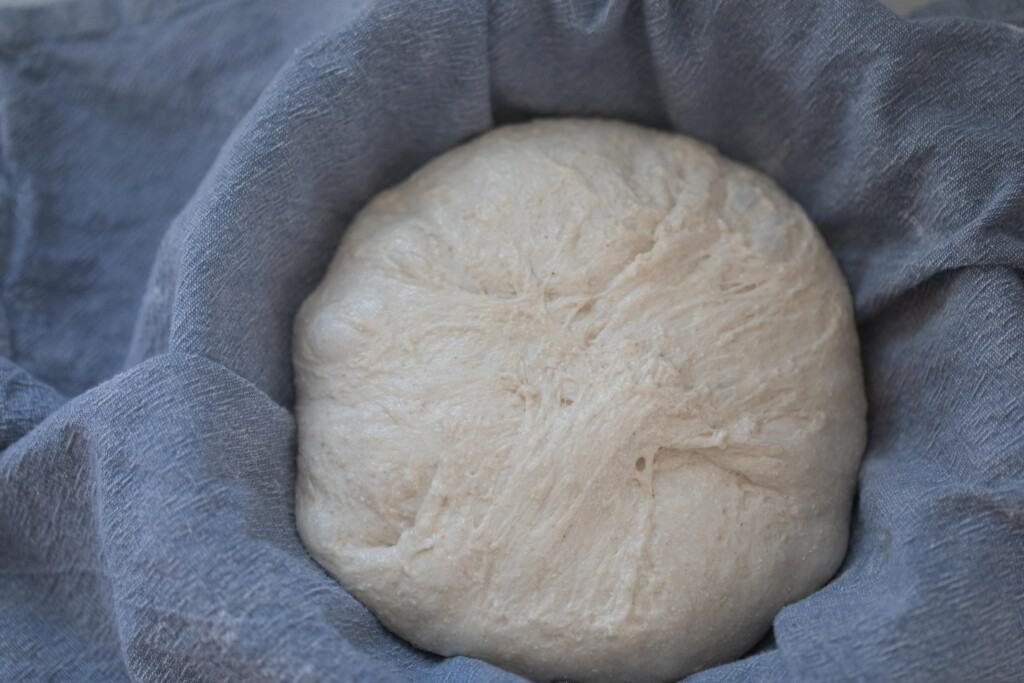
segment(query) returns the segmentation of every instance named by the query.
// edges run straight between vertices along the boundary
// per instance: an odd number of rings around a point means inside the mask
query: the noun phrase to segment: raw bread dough
[[[436,159],[402,184],[375,197],[350,227],[323,282],[300,309],[294,342],[299,449],[296,509],[298,528],[309,552],[396,633],[428,651],[482,658],[535,679],[569,678],[588,681],[669,680],[742,654],[764,635],[779,608],[817,589],[834,573],[845,553],[851,501],[865,438],[865,401],[850,297],[836,264],[809,220],[769,179],[688,138],[611,121],[549,120],[497,129]]]

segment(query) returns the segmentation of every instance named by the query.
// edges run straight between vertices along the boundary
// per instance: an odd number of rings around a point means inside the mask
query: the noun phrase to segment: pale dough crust
[[[296,317],[294,342],[299,450],[296,510],[298,528],[310,554],[396,633],[431,652],[479,657],[537,679],[668,680],[741,655],[764,635],[779,608],[817,589],[834,573],[845,553],[851,502],[865,437],[865,400],[850,295],[833,259],[806,215],[772,181],[691,139],[611,121],[549,120],[497,129],[436,159],[403,183],[373,199],[348,230],[328,273]]]

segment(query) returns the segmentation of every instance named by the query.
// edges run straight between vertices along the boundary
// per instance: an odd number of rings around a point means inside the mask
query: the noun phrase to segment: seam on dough
[[[702,461],[732,476],[741,487],[746,487],[762,489],[778,492],[777,488],[771,485],[756,481],[744,473],[723,463],[708,453],[713,448],[697,448],[683,449],[659,447],[652,459],[653,463],[652,470],[652,497],[654,493],[654,481],[659,471],[659,460],[663,463],[666,458]]]

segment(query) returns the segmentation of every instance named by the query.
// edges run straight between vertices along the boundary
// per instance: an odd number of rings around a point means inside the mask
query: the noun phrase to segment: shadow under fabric
[[[601,116],[679,130],[769,174],[802,204],[823,234],[851,285],[859,323],[870,410],[870,432],[848,558],[833,582],[776,616],[773,642],[748,658],[696,674],[694,681],[889,680],[1020,680],[1024,672],[1024,149],[1024,31],[994,19],[999,3],[940,4],[987,19],[900,19],[870,0],[627,2],[310,2],[294,8],[278,2],[83,0],[39,8],[0,10],[0,355],[0,679],[11,680],[495,681],[519,679],[480,661],[423,654],[390,635],[304,552],[292,516],[295,445],[290,342],[292,315],[321,276],[347,222],[369,197],[454,145],[497,124],[543,115]]]

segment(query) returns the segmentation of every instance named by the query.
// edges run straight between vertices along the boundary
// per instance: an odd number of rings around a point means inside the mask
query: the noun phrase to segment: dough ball
[[[850,296],[835,262],[805,214],[769,179],[684,136],[603,121],[548,120],[497,129],[447,153],[369,203],[351,225],[326,276],[297,316],[294,345],[299,451],[296,505],[298,529],[311,554],[390,629],[426,651],[478,657],[538,680],[629,681],[669,680],[742,655],[764,635],[779,609],[819,588],[835,572],[845,554],[851,501],[865,438],[865,401]]]

